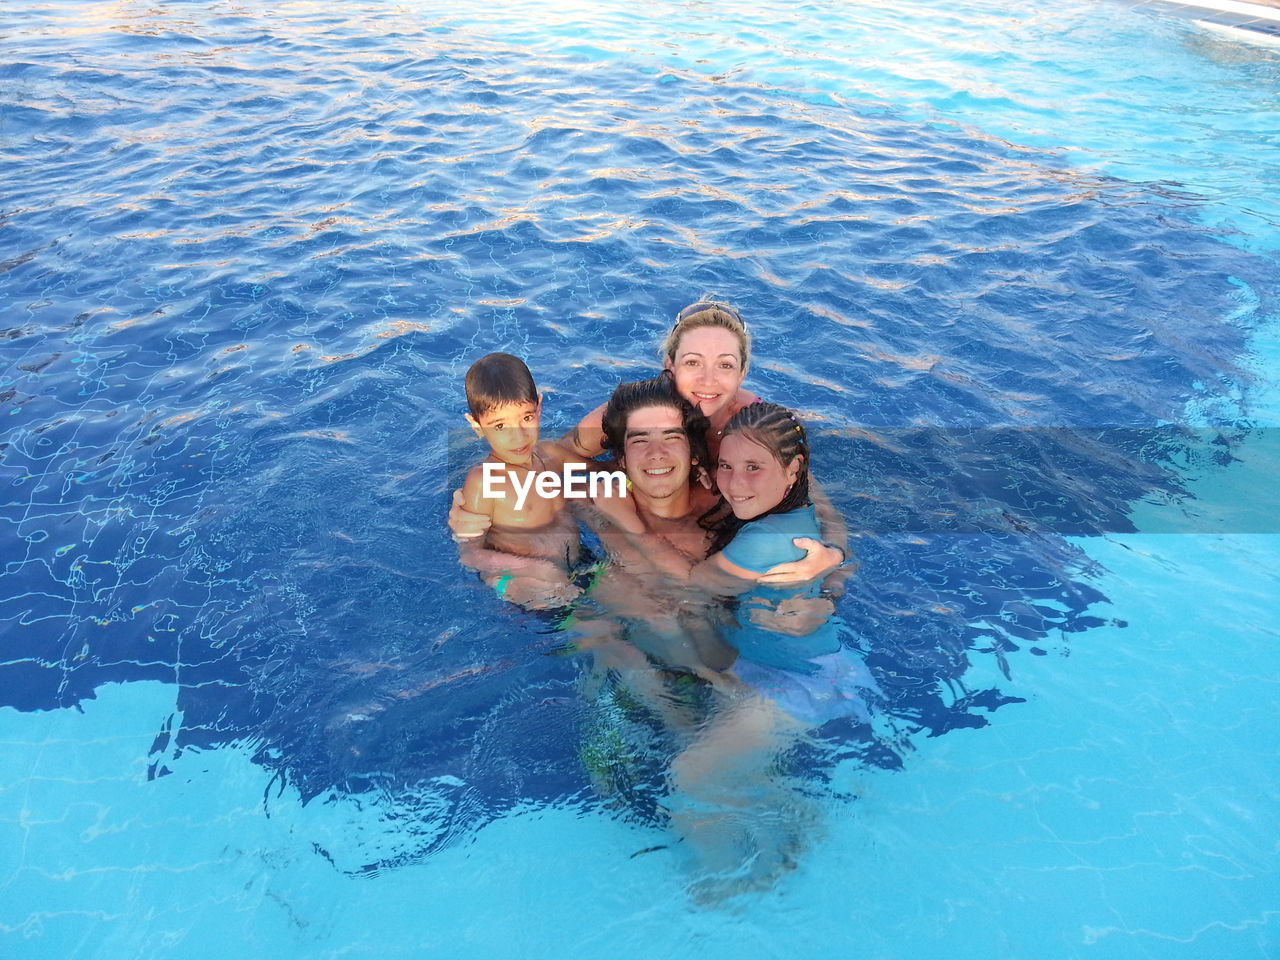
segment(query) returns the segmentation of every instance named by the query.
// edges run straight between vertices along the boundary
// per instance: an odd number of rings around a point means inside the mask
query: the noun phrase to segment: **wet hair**
[[[735,336],[739,345],[739,357],[743,374],[748,370],[751,353],[751,337],[736,310],[728,305],[721,305],[706,300],[707,308],[684,316],[685,311],[681,311],[676,322],[666,337],[660,349],[660,356],[663,361],[674,365],[680,342],[686,333],[705,327],[715,327],[727,330]]]
[[[625,456],[625,437],[627,421],[635,410],[650,406],[669,407],[679,412],[683,428],[688,440],[692,460],[710,471],[706,438],[709,422],[700,410],[679,394],[670,375],[665,373],[650,380],[622,383],[613,392],[604,410],[602,446],[617,460]]]
[[[467,372],[465,380],[465,392],[468,405],[473,416],[478,418],[496,407],[514,403],[538,403],[537,389],[531,374],[524,362],[515,356],[505,353],[490,353],[475,361]]]
[[[772,514],[786,513],[809,504],[809,465],[810,453],[805,429],[793,412],[777,404],[758,402],[742,407],[727,423],[722,433],[721,442],[735,434],[739,434],[769,451],[784,467],[788,467],[797,457],[801,458],[800,469],[790,489],[776,506],[757,517],[743,521],[723,506],[709,512],[700,519],[702,525],[713,532],[712,553],[723,549],[744,525]]]

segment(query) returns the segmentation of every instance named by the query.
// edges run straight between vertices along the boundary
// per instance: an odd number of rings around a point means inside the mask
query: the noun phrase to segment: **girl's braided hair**
[[[800,457],[800,469],[792,486],[777,505],[753,520],[773,514],[786,513],[809,504],[809,465],[810,453],[805,430],[793,412],[779,405],[761,401],[743,407],[729,420],[722,433],[721,442],[734,434],[740,434],[771,452],[784,468]],[[702,525],[713,532],[712,552],[722,550],[748,521],[740,520],[722,504],[701,518]]]

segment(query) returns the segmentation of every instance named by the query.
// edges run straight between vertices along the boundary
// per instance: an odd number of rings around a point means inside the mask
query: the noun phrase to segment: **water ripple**
[[[548,733],[533,771],[509,734],[577,729],[568,661],[543,657],[546,625],[505,611],[460,573],[439,522],[461,465],[448,431],[461,425],[461,375],[474,356],[498,347],[526,355],[548,396],[548,430],[565,428],[623,378],[645,376],[673,309],[708,289],[746,310],[757,345],[750,386],[800,409],[814,426],[816,462],[837,503],[867,529],[907,531],[860,541],[863,570],[841,612],[865,639],[902,739],[866,750],[885,766],[902,763],[912,735],[980,725],[1013,695],[968,679],[990,662],[1007,681],[1022,649],[1051,650],[1097,623],[1087,557],[1055,536],[1026,536],[1020,511],[1050,501],[1083,530],[1122,527],[1136,498],[1180,495],[1175,463],[1205,453],[1192,442],[1149,449],[1086,429],[1177,424],[1209,410],[1226,458],[1247,422],[1243,363],[1249,331],[1275,310],[1274,233],[1249,232],[1275,208],[1246,152],[1276,146],[1247,123],[1259,64],[1212,68],[1223,79],[1203,112],[1152,103],[1152,128],[1134,119],[1135,66],[1111,53],[1077,66],[1096,29],[1076,8],[1021,10],[976,0],[944,13],[811,3],[763,5],[726,33],[712,7],[662,4],[681,30],[616,5],[559,11],[538,3],[438,15],[374,5],[231,13],[195,5],[113,8],[86,22],[61,3],[13,14],[0,59],[2,221],[0,502],[11,541],[0,613],[10,638],[0,694],[23,710],[72,705],[109,680],[158,677],[180,685],[180,746],[249,738],[308,795],[382,789],[437,811],[421,842],[373,857],[396,864],[436,848],[525,794],[566,796],[583,787],[580,758]],[[462,771],[469,787],[436,795],[422,786]],[[981,446],[991,425],[1042,428]],[[778,37],[777,17],[825,27]],[[1244,228],[1220,228],[1224,201]]]

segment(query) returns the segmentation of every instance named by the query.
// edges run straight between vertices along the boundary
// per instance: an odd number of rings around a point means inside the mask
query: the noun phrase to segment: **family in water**
[[[817,825],[805,799],[778,771],[777,756],[806,734],[839,715],[866,718],[865,697],[875,686],[859,658],[840,643],[832,602],[850,571],[844,523],[812,478],[807,432],[793,411],[761,400],[742,386],[750,364],[750,337],[739,311],[721,301],[701,300],[680,311],[661,348],[663,371],[652,380],[622,384],[559,442],[540,439],[541,399],[526,365],[503,352],[478,358],[465,376],[469,424],[489,444],[489,455],[470,471],[449,515],[462,560],[505,600],[533,609],[561,609],[598,673],[611,676],[660,721],[674,744],[665,809],[691,860],[691,891],[708,903],[770,884],[791,865]],[[581,570],[579,522],[590,526],[607,552],[609,561]],[[688,697],[689,676],[706,696]]]

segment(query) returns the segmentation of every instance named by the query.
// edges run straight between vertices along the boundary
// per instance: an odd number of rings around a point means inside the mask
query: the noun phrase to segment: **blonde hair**
[[[679,318],[666,337],[660,349],[660,358],[673,365],[680,342],[685,334],[697,329],[708,327],[717,327],[727,330],[734,335],[738,342],[741,367],[744,376],[749,368],[751,345],[751,337],[736,310],[728,305],[707,301],[707,308]]]

